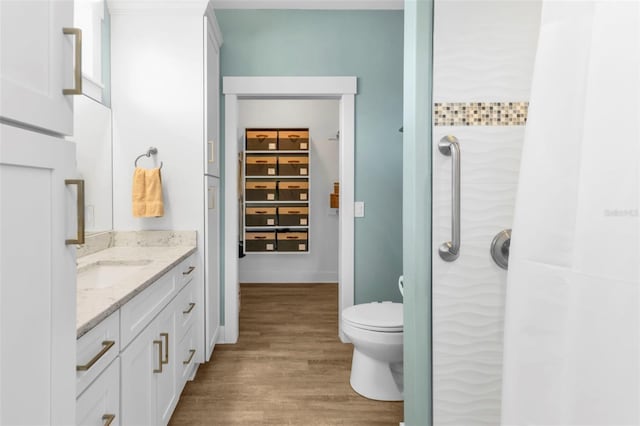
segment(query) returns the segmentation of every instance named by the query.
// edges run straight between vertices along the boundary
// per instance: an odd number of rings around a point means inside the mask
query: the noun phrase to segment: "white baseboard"
[[[303,283],[337,283],[338,279],[338,275],[336,271],[326,272],[289,271],[272,271],[256,269],[254,270],[241,270],[239,276],[239,281],[242,283]]]

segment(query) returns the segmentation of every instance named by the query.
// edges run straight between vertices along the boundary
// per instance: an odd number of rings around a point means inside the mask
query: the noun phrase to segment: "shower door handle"
[[[440,245],[439,250],[439,255],[444,261],[451,262],[457,259],[459,255],[460,245],[460,180],[461,158],[459,142],[455,136],[448,135],[442,138],[438,145],[439,151],[444,155],[451,156],[452,162],[451,187],[452,191],[451,208],[452,206],[451,221],[451,240]]]

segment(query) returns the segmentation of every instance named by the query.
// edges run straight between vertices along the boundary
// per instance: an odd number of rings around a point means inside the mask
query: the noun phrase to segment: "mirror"
[[[89,233],[112,230],[112,144],[111,109],[86,96],[82,95],[74,98],[74,139],[76,143],[76,154],[78,171],[81,179],[85,179],[85,231]]]
[[[74,140],[76,144],[76,154],[79,177],[85,180],[85,229],[87,233],[94,233],[113,230],[112,183],[112,125],[110,103],[110,17],[104,0],[75,0],[74,5],[74,26],[80,28],[83,34],[82,59],[83,95],[74,97]]]

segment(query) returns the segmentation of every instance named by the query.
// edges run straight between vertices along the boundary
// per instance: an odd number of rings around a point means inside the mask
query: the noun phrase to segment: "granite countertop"
[[[192,244],[165,246],[113,246],[78,258],[77,295],[77,339],[85,334],[107,317],[118,309],[190,255],[196,251],[195,240]]]

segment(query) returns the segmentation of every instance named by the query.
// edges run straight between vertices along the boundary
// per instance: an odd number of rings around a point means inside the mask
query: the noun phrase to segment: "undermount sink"
[[[137,260],[102,260],[91,263],[78,268],[78,277],[77,284],[79,289],[94,288],[108,288],[119,282],[134,273],[142,266],[150,264],[153,260],[143,259]]]

